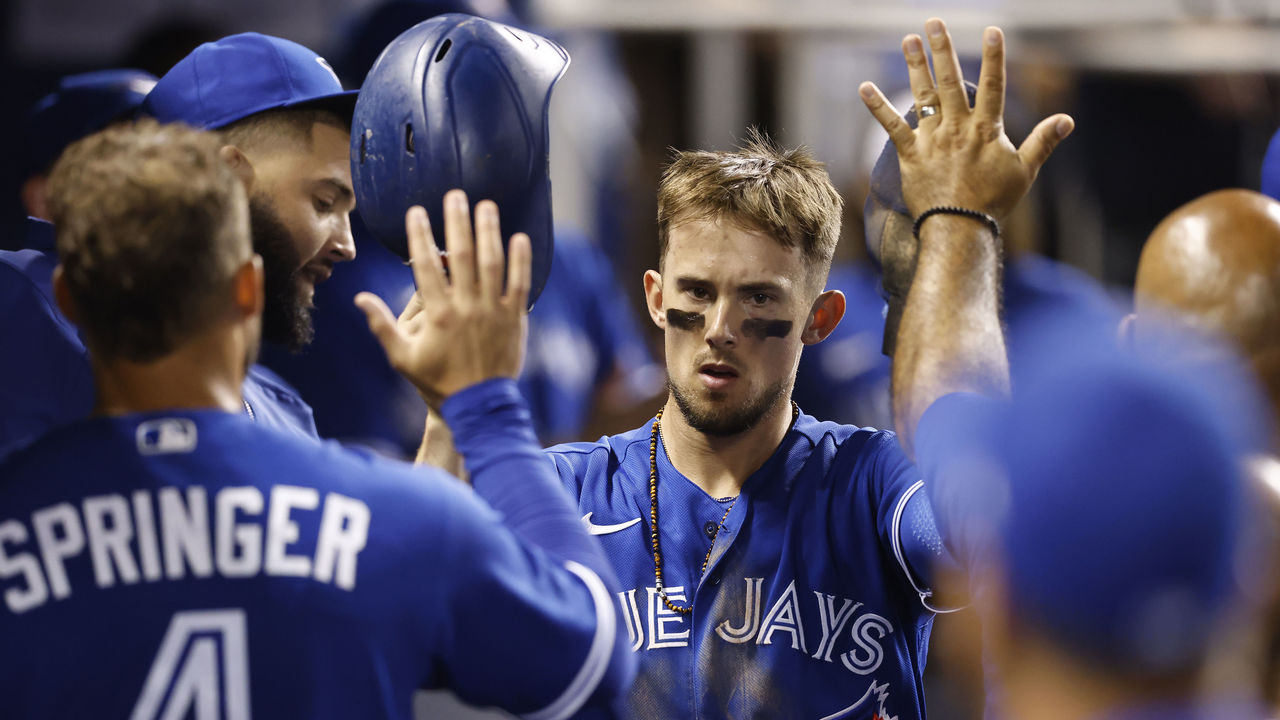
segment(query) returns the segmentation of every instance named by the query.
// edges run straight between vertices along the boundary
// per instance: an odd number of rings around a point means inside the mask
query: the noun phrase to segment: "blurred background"
[[[476,12],[520,24],[561,41],[574,59],[552,102],[552,166],[558,242],[573,252],[550,281],[570,294],[535,310],[527,391],[534,398],[544,441],[585,439],[638,426],[659,406],[662,388],[660,337],[642,310],[641,274],[656,263],[654,189],[671,147],[729,149],[754,124],[788,145],[811,145],[846,198],[846,222],[830,284],[847,292],[851,311],[835,337],[804,355],[796,398],[811,415],[863,425],[889,426],[886,360],[880,355],[881,307],[865,257],[861,215],[870,169],[885,140],[855,93],[861,80],[874,80],[905,110],[910,104],[899,41],[935,14],[946,19],[974,80],[982,27],[1004,27],[1009,51],[1008,133],[1017,144],[1037,120],[1056,111],[1074,115],[1078,130],[1058,150],[1008,230],[1018,248],[1066,263],[1098,281],[1125,304],[1142,243],[1164,214],[1207,191],[1227,187],[1257,188],[1263,155],[1280,121],[1280,0],[558,0],[420,2],[423,15],[471,6]],[[363,73],[351,55],[378,0],[10,0],[0,12],[7,112],[3,114],[4,226],[0,248],[21,245],[20,161],[27,109],[68,73],[131,66],[161,75],[197,43],[251,29],[292,39],[334,59],[348,86],[358,85]],[[982,699],[973,620],[962,614],[938,619],[927,679],[930,712],[937,718],[979,718]],[[322,436],[360,434],[333,424],[342,407],[329,408],[288,367],[302,359],[279,355],[269,363],[295,382],[315,407]],[[381,438],[389,455],[412,448],[421,418],[408,411],[406,438]],[[318,337],[323,341],[325,306],[317,301]],[[584,306],[595,310],[585,320],[571,314]]]

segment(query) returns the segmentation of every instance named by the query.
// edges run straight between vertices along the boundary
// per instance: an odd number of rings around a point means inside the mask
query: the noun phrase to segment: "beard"
[[[249,216],[254,251],[263,258],[265,299],[262,321],[262,335],[265,340],[281,345],[296,353],[312,341],[314,330],[305,284],[300,277],[301,262],[296,249],[297,245],[269,199],[259,193],[254,193],[249,199]]]
[[[710,404],[687,394],[672,381],[668,371],[667,382],[668,389],[683,417],[690,427],[706,435],[720,437],[736,435],[754,428],[774,405],[783,400],[787,390],[787,381],[781,380],[754,397],[749,398],[739,407],[725,407],[719,404]]]

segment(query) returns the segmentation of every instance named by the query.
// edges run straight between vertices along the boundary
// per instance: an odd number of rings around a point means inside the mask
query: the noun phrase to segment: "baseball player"
[[[1202,366],[1220,361],[1205,350],[1215,346],[1209,342],[1169,344],[1167,327],[1170,323],[1228,342],[1246,361],[1261,386],[1255,397],[1270,408],[1273,416],[1280,414],[1280,203],[1262,194],[1241,188],[1211,192],[1174,210],[1153,230],[1142,250],[1135,280],[1135,313],[1126,319],[1122,335],[1139,353],[1175,357],[1181,362]],[[1234,657],[1248,656],[1254,665],[1239,675],[1261,674],[1264,695],[1272,705],[1280,707],[1280,601],[1272,588],[1270,601],[1259,615],[1265,633],[1249,632],[1252,641],[1265,634],[1261,655],[1232,648]],[[1262,438],[1250,451],[1258,488],[1270,496],[1273,513],[1280,498],[1280,475],[1275,453],[1280,449],[1280,434]],[[1274,176],[1275,168],[1265,167],[1266,176]],[[1267,163],[1276,161],[1269,153]]]
[[[410,329],[376,325],[389,354],[435,397],[456,431],[476,492],[438,471],[413,468],[261,427],[243,413],[241,387],[258,342],[264,298],[263,263],[250,247],[247,195],[214,135],[149,122],[96,134],[70,147],[53,172],[51,202],[61,264],[53,283],[59,304],[83,328],[96,381],[95,415],[56,430],[0,463],[0,686],[7,716],[30,718],[408,717],[415,688],[450,687],[463,699],[542,719],[601,713],[629,681],[634,664],[611,604],[616,584],[604,555],[584,531],[539,451],[515,384],[530,277],[528,236],[510,240],[510,269],[504,273],[496,207],[477,205],[473,243],[467,201],[457,192],[445,204],[450,277],[446,279],[421,207],[405,218],[426,321]]]
[[[12,251],[0,250],[0,331],[6,349],[0,357],[0,423],[0,455],[65,420],[86,415],[92,404],[92,383],[82,341],[73,327],[54,308],[50,279],[57,262],[51,225],[47,221],[47,174],[66,145],[112,123],[132,118],[157,79],[141,71],[120,69],[72,75],[62,79],[57,90],[38,101],[28,115],[22,151],[22,200],[27,213],[23,237]]]
[[[1259,720],[1267,716],[1246,696],[1202,696],[1204,672],[1215,647],[1230,631],[1244,585],[1264,574],[1272,559],[1255,544],[1259,514],[1244,478],[1242,456],[1266,418],[1223,398],[1242,398],[1247,390],[1228,375],[1169,367],[1092,341],[1088,321],[1046,313],[1010,404],[959,394],[941,399],[923,416],[917,434],[917,456],[943,537],[977,584],[972,599],[982,619],[987,658],[999,679],[1002,717],[1036,720]]]
[[[804,150],[783,151],[757,135],[736,152],[679,152],[659,188],[660,266],[643,277],[652,322],[664,331],[670,395],[660,414],[633,432],[547,450],[590,532],[600,538],[620,578],[619,608],[641,671],[629,698],[627,717],[922,718],[921,679],[933,610],[948,604],[931,587],[935,564],[947,564],[919,474],[909,459],[917,419],[936,397],[959,390],[1000,395],[1007,388],[1007,370],[997,305],[998,227],[993,219],[1019,200],[1054,147],[1073,127],[1066,115],[1048,118],[1017,151],[999,131],[1003,99],[1003,35],[991,27],[984,42],[983,90],[973,110],[965,101],[958,62],[942,21],[927,24],[938,81],[934,86],[920,36],[907,36],[903,45],[918,103],[932,118],[913,131],[869,82],[859,92],[899,148],[906,202],[917,222],[921,247],[916,282],[903,314],[899,352],[892,372],[898,433],[823,423],[788,401],[800,350],[827,337],[843,315],[844,297],[822,290],[839,229],[841,201],[818,163]]]

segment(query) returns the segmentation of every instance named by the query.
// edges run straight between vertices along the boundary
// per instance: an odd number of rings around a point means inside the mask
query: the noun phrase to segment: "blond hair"
[[[244,188],[220,156],[218,137],[176,124],[162,125],[148,120],[113,127],[82,139],[68,147],[51,171],[49,205],[65,280],[90,345],[101,356],[144,362],[162,357],[207,325],[220,306],[217,300],[237,268],[251,255]]]
[[[735,151],[679,151],[662,175],[658,191],[658,237],[660,258],[665,258],[671,227],[693,220],[725,220],[748,229],[767,233],[785,247],[799,247],[808,267],[824,282],[834,253],[840,230],[843,201],[833,186],[823,164],[804,146],[786,151],[753,127],[743,144]]]

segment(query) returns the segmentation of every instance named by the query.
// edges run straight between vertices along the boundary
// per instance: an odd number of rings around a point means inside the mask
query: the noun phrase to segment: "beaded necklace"
[[[649,456],[650,462],[649,491],[651,506],[650,518],[651,522],[651,547],[654,559],[656,592],[670,611],[686,616],[692,612],[692,605],[683,607],[675,605],[668,597],[663,581],[662,563],[658,533],[657,466],[657,447],[663,410],[659,409],[651,428]],[[737,500],[736,495],[729,503],[714,532],[710,535],[711,543],[699,572],[700,578],[705,572],[717,537]],[[794,425],[800,413],[798,405],[792,400],[792,417],[788,432]]]

